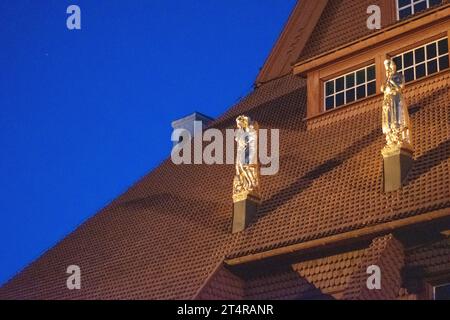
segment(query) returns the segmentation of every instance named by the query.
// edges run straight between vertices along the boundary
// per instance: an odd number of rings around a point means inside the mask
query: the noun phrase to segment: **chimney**
[[[202,130],[210,123],[215,120],[214,119],[199,112],[195,112],[185,117],[179,119],[172,122],[172,127],[174,130],[177,129],[184,129],[190,132],[191,137],[195,136],[194,135],[194,122],[197,121],[201,121],[202,123]],[[178,144],[175,141],[174,144]],[[178,143],[181,142],[180,140]]]

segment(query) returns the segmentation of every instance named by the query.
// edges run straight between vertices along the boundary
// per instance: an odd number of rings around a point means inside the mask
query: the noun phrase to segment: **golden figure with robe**
[[[386,137],[386,145],[381,153],[388,154],[403,149],[412,150],[411,141],[411,128],[408,110],[403,94],[404,85],[405,83],[403,75],[397,72],[396,66],[393,60],[388,59],[383,62],[386,70],[386,82],[382,85],[381,90],[384,94],[382,110],[382,130]]]
[[[258,159],[258,133],[259,127],[257,122],[253,121],[248,116],[241,115],[236,120],[237,129],[235,137],[237,145],[236,160],[235,164],[236,174],[233,183],[233,198],[234,202],[245,200],[249,196],[259,200],[260,196],[259,184],[260,176],[260,167]]]

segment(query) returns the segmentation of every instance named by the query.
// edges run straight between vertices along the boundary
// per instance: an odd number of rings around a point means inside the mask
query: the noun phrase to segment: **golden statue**
[[[395,63],[390,59],[386,59],[384,63],[386,71],[386,82],[382,85],[381,90],[384,94],[382,113],[382,130],[386,137],[386,145],[382,151],[383,155],[386,155],[399,150],[402,149],[412,150],[410,132],[411,128],[409,115],[407,106],[404,99],[403,93],[404,83],[405,83],[403,75],[397,72]]]
[[[259,128],[258,123],[253,121],[248,116],[241,115],[236,119],[237,129],[235,139],[237,143],[236,172],[233,183],[233,199],[235,203],[251,197],[255,200],[260,200],[260,194],[259,184],[260,176],[260,167],[258,159],[258,132]]]

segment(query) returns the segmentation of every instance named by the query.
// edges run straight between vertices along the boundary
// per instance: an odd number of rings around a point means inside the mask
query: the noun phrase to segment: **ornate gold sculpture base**
[[[244,231],[249,225],[251,221],[256,214],[260,203],[260,199],[258,196],[247,194],[242,195],[233,195],[233,218],[232,233],[236,233]]]
[[[389,192],[401,189],[402,185],[408,174],[413,164],[413,151],[411,146],[407,145],[403,145],[401,146],[389,147],[385,147],[382,151],[383,158],[384,180],[384,191]]]

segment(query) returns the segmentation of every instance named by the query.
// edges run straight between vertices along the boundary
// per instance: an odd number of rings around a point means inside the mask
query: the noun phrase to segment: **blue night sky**
[[[215,118],[251,91],[253,82],[295,4],[295,0],[70,0],[1,0],[0,8],[0,165],[0,285],[6,281],[125,190],[170,154],[171,121],[198,110]],[[69,31],[66,27],[66,8],[72,4],[80,5],[82,17],[82,30]]]

